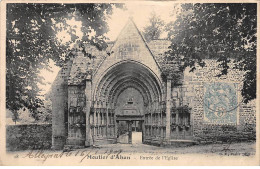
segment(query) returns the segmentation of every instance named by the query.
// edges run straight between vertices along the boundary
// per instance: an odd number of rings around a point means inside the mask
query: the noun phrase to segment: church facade
[[[109,43],[107,49],[100,51],[92,46],[86,46],[85,51],[96,57],[92,59],[86,57],[80,51],[60,70],[52,86],[52,102],[53,106],[52,131],[52,145],[54,149],[61,149],[65,146],[80,147],[103,144],[117,143],[120,132],[120,122],[125,122],[128,135],[128,142],[131,143],[132,129],[137,123],[139,129],[142,133],[142,140],[143,144],[164,145],[173,145],[177,143],[197,143],[221,141],[255,139],[256,119],[255,101],[244,105],[241,94],[243,71],[231,70],[227,76],[216,77],[218,72],[216,60],[206,60],[206,67],[198,67],[194,72],[184,71],[181,85],[174,86],[174,79],[163,79],[160,61],[171,42],[164,40],[153,40],[149,43],[145,41],[134,22],[130,19],[121,32],[115,42]]]

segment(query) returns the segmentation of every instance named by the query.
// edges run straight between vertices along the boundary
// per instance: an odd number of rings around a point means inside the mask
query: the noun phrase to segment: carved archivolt
[[[125,62],[118,65],[113,68],[106,73],[101,80],[98,85],[94,96],[94,100],[105,100],[109,105],[113,105],[116,101],[118,96],[127,88],[132,87],[139,91],[143,97],[145,105],[152,104],[150,103],[158,102],[162,101],[162,92],[159,83],[156,78],[150,70],[144,66],[140,64],[131,62]]]

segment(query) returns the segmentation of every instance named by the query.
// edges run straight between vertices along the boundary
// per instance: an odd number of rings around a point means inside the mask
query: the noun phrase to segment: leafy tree
[[[170,49],[166,54],[166,62],[178,62],[180,70],[184,70],[186,67],[190,67],[191,72],[195,70],[195,63],[201,66],[205,66],[204,58],[213,58],[217,60],[221,69],[221,72],[218,76],[226,75],[230,69],[238,69],[245,72],[243,83],[242,95],[245,103],[256,98],[256,38],[257,22],[256,18],[257,10],[257,5],[252,3],[236,3],[224,4],[219,3],[215,4],[182,4],[182,11],[175,22],[168,25],[167,29],[169,32],[168,36],[171,41]],[[235,67],[229,67],[230,62],[234,63]],[[168,65],[169,64],[165,64],[166,70]]]
[[[149,25],[147,25],[144,29],[143,33],[145,40],[149,42],[150,41],[154,39],[159,39],[160,36],[164,28],[165,23],[164,22],[154,11],[153,13],[152,11],[151,16],[149,19]]]
[[[52,119],[52,102],[50,98],[51,97],[46,97],[45,95],[45,99],[43,101],[44,107],[39,108],[38,110],[39,114],[38,112],[37,117],[38,121],[42,122],[43,123],[51,123]]]
[[[39,95],[40,89],[37,85],[38,83],[43,84],[43,78],[38,74],[42,68],[49,69],[48,65],[51,58],[57,64],[55,65],[61,66],[66,62],[69,56],[68,53],[76,49],[70,48],[71,44],[77,43],[80,47],[85,43],[89,43],[96,46],[99,50],[106,47],[104,32],[105,34],[108,30],[108,26],[106,20],[107,17],[112,14],[113,7],[121,7],[121,4],[96,4],[92,3],[86,4],[39,4],[31,3],[27,4],[21,3],[9,3],[7,6],[7,14],[6,25],[7,29],[6,48],[6,82],[7,86],[6,95],[6,107],[12,111],[16,116],[18,110],[22,108],[26,108],[31,112],[33,117],[37,120],[38,109],[43,106],[43,102]],[[82,21],[81,31],[83,32],[83,36],[80,40],[76,33],[76,29],[77,25],[69,25],[66,21],[73,18],[78,21]],[[57,37],[57,32],[66,31],[70,36],[70,41],[65,43],[60,42]],[[85,52],[87,56],[91,56]]]

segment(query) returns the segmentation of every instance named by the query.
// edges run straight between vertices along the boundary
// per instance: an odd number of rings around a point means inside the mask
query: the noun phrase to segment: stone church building
[[[52,86],[52,101],[53,107],[52,130],[52,145],[54,149],[61,149],[65,146],[80,147],[95,145],[117,143],[120,136],[121,123],[125,125],[128,136],[128,143],[131,143],[133,126],[138,127],[142,134],[142,143],[156,145],[172,145],[180,143],[202,143],[220,141],[255,139],[256,118],[255,103],[243,104],[241,94],[243,71],[231,70],[227,76],[216,77],[219,71],[216,60],[206,59],[206,67],[198,67],[194,72],[184,71],[181,85],[177,86],[173,85],[175,79],[163,80],[160,61],[171,42],[164,40],[154,40],[146,42],[133,21],[129,20],[115,41],[109,44],[105,50],[99,51],[95,46],[86,46],[85,51],[96,57],[91,59],[80,52],[65,65],[58,74]]]

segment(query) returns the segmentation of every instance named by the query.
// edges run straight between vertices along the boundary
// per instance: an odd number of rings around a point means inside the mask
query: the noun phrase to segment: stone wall
[[[135,106],[138,112],[139,115],[139,113],[143,115],[144,113],[144,104],[143,97],[139,91],[135,89],[130,87],[130,88],[125,89],[118,97],[116,105],[116,107],[115,111],[116,115],[122,115],[124,106],[126,105],[130,98],[132,98],[134,102],[134,108]]]
[[[72,64],[72,62],[70,59],[63,67],[59,72],[55,80],[52,85],[52,91],[51,95],[52,105],[52,145],[54,149],[62,149],[66,142],[67,135],[68,109],[68,79]]]
[[[215,76],[220,73],[216,60],[206,60],[206,67],[202,68],[198,66],[194,72],[190,72],[187,70],[184,72],[183,85],[172,89],[172,102],[173,106],[181,106],[186,105],[191,108],[191,121],[193,129],[193,135],[195,140],[202,142],[211,142],[252,140],[256,139],[256,117],[255,100],[245,105],[242,101],[241,90],[243,86],[243,72],[232,68],[227,75],[219,77]],[[221,104],[224,105],[224,109],[219,111]],[[230,64],[231,68],[234,65]],[[216,106],[219,102],[220,104]]]
[[[134,72],[136,68],[149,76],[140,76],[145,77],[150,76],[152,80],[157,80],[158,86],[150,86],[150,79],[147,80],[148,87],[146,92],[153,89],[161,88],[162,92],[161,109],[158,109],[159,103],[155,101],[150,107],[156,109],[155,113],[147,113],[146,121],[148,121],[146,133],[150,136],[163,138],[176,140],[193,139],[203,142],[255,139],[256,112],[254,100],[248,104],[242,103],[241,90],[243,86],[243,72],[233,69],[226,76],[216,77],[220,72],[216,60],[206,60],[207,65],[203,68],[199,67],[191,74],[187,69],[184,73],[183,82],[181,86],[168,87],[161,77],[160,63],[162,63],[163,54],[168,48],[170,41],[164,40],[155,40],[148,43],[144,39],[131,18],[118,37],[116,42],[110,43],[108,49],[99,52],[95,47],[85,46],[85,50],[96,58],[94,59],[86,58],[83,53],[78,52],[74,60],[72,59],[65,65],[59,73],[52,87],[53,117],[52,125],[53,141],[52,143],[54,148],[62,148],[68,136],[67,144],[76,145],[85,145],[91,145],[92,135],[94,140],[96,136],[100,136],[103,140],[108,132],[105,129],[110,126],[110,131],[117,130],[115,124],[104,123],[108,117],[104,115],[108,112],[114,119],[114,108],[109,109],[106,104],[105,97],[106,93],[110,90],[115,90],[108,84],[115,84],[105,78],[109,73],[113,72],[113,75],[109,76],[114,78],[119,75],[120,66],[129,64],[136,76],[141,74]],[[88,110],[95,104],[92,111]],[[127,69],[127,67],[123,67],[122,71]],[[91,121],[90,125],[85,123]],[[119,70],[115,71],[116,66]]]
[[[152,52],[148,47],[147,43],[145,42],[136,26],[132,20],[130,19],[119,35],[112,48],[111,49],[111,55],[107,56],[94,74],[92,80],[93,90],[96,90],[96,88],[99,82],[100,78],[101,77],[105,74],[107,70],[118,64],[125,62],[129,62],[131,61],[132,63],[136,62],[143,65],[148,68],[152,70],[153,70],[153,74],[157,77],[161,84],[162,81],[161,76],[160,77],[161,73],[158,63],[156,62]],[[95,92],[92,93],[95,94]]]
[[[68,123],[68,135],[67,144],[70,145],[79,145],[84,146],[86,137],[86,114],[85,109],[86,105],[85,90],[85,86],[69,86],[68,89],[68,104],[69,108]]]
[[[50,149],[52,144],[51,145],[52,139],[52,125],[50,124],[26,124],[24,125],[10,125],[6,126],[6,147],[7,151],[27,150],[28,149]]]

